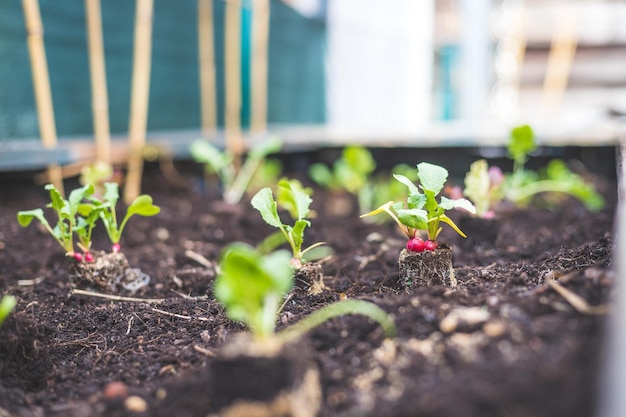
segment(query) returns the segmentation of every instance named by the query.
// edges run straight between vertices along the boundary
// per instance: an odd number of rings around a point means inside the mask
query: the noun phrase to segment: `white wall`
[[[328,4],[327,100],[327,120],[330,127],[355,131],[367,130],[397,132],[411,131],[425,124],[429,119],[431,112],[434,0],[330,0]]]

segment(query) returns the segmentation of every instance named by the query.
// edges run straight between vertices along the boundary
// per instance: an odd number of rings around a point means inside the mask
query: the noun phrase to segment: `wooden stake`
[[[50,149],[55,148],[57,143],[57,137],[49,75],[43,39],[44,30],[42,22],[38,0],[22,0],[25,17],[27,36],[31,65],[40,136],[44,147]],[[64,195],[61,169],[56,163],[48,167],[48,178],[57,188]]]
[[[226,148],[234,157],[234,163],[237,170],[240,165],[240,158],[243,151],[243,144],[241,132],[241,78],[241,0],[226,0],[225,25],[225,131]]]
[[[200,95],[201,113],[202,132],[205,137],[216,133],[217,124],[216,72],[214,53],[213,0],[198,0],[198,45],[199,51],[200,81],[201,97]]]
[[[153,13],[153,0],[136,0],[136,9],[132,85],[129,126],[129,133],[130,153],[128,163],[128,170],[124,193],[124,201],[129,204],[140,194],[143,165],[142,149],[145,143],[148,111],[151,63],[151,44]]]
[[[268,52],[269,30],[270,6],[269,0],[255,0],[253,4],[252,19],[251,71],[251,104],[250,131],[264,131],[267,127],[268,77]]]
[[[110,165],[111,157],[110,128],[109,126],[108,99],[104,53],[102,29],[101,7],[100,0],[85,0],[90,71],[91,75],[92,107],[94,129],[94,133],[96,148],[96,160]]]
[[[555,114],[561,106],[569,78],[577,47],[578,33],[578,12],[573,8],[565,8],[558,16],[549,54],[541,99],[541,105],[542,113],[551,116]]]

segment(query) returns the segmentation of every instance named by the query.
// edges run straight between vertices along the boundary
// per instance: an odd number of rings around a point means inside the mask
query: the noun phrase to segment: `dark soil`
[[[314,206],[320,211],[305,237],[307,242],[326,241],[336,253],[323,261],[325,292],[312,296],[296,290],[279,317],[280,328],[343,296],[373,301],[395,317],[397,337],[385,340],[381,329],[361,316],[346,316],[324,324],[308,335],[307,343],[320,373],[323,402],[319,416],[452,416],[459,417],[512,416],[591,416],[594,412],[603,347],[606,316],[595,310],[579,311],[549,285],[552,279],[593,306],[608,304],[614,281],[611,265],[615,183],[611,181],[599,183],[610,204],[600,213],[590,214],[576,201],[567,201],[554,211],[538,209],[508,213],[498,224],[471,230],[471,245],[445,230],[441,238],[453,247],[457,286],[453,290],[442,286],[416,288],[409,295],[398,281],[398,254],[406,243],[393,224],[378,225],[364,222],[355,215],[344,219],[324,215],[325,193],[316,189]],[[3,181],[0,186],[0,290],[18,297],[18,307],[0,329],[0,416],[205,416],[217,400],[208,396],[206,371],[226,338],[244,328],[229,321],[210,293],[221,248],[234,240],[257,244],[271,231],[246,201],[234,208],[202,196],[190,189],[197,179],[187,175],[190,190],[172,188],[157,169],[147,169],[144,188],[163,209],[155,218],[132,218],[121,244],[130,264],[153,277],[150,283],[132,296],[144,302],[108,300],[89,295],[70,294],[69,263],[51,237],[35,225],[20,229],[15,217],[18,210],[44,206],[47,194],[28,180]],[[97,235],[95,248],[109,250],[104,235]],[[492,239],[480,240],[483,232]],[[493,229],[499,227],[495,242]]]

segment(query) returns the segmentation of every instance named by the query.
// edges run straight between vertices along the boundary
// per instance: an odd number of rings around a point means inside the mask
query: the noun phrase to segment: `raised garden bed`
[[[398,279],[398,254],[406,243],[394,224],[364,223],[356,214],[343,218],[327,216],[322,205],[328,194],[316,188],[313,206],[319,213],[306,237],[312,242],[326,241],[336,253],[322,262],[327,290],[314,297],[297,290],[283,308],[278,328],[343,297],[371,300],[396,318],[397,337],[385,340],[379,326],[358,315],[334,319],[311,332],[305,340],[320,373],[322,404],[318,416],[591,416],[595,411],[606,317],[604,309],[615,282],[611,264],[616,190],[614,178],[603,178],[597,185],[609,203],[600,213],[590,214],[577,201],[568,201],[555,211],[536,209],[513,212],[502,220],[496,241],[481,241],[480,234],[494,234],[484,228],[471,229],[472,246],[445,229],[441,237],[452,244],[457,285],[454,289],[438,286],[418,288],[408,295]],[[199,167],[184,173],[189,189],[172,189],[155,166],[147,168],[144,189],[163,210],[154,218],[135,218],[123,240],[129,264],[152,276],[150,284],[131,296],[142,300],[122,301],[71,293],[67,262],[53,240],[37,227],[19,228],[16,211],[45,204],[47,193],[24,178],[5,179],[0,185],[0,289],[18,297],[18,307],[0,329],[0,416],[205,416],[219,400],[206,394],[221,384],[207,371],[224,340],[244,327],[228,320],[211,293],[219,253],[226,244],[236,241],[258,244],[271,230],[246,200],[234,208],[194,192]],[[580,305],[567,298],[569,291],[586,301]],[[105,247],[105,236],[98,234],[95,246]],[[460,221],[463,214],[451,214]]]

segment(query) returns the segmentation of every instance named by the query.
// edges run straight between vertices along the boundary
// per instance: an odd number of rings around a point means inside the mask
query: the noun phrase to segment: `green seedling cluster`
[[[93,231],[99,219],[104,226],[111,241],[113,251],[119,252],[121,235],[127,222],[132,215],[153,216],[160,212],[160,208],[154,205],[151,197],[147,195],[141,195],[132,202],[119,226],[116,219],[116,205],[119,198],[118,185],[114,183],[104,183],[105,191],[103,198],[95,197],[94,192],[94,187],[89,184],[72,191],[66,200],[54,185],[48,184],[44,187],[49,193],[51,202],[46,206],[56,213],[57,222],[53,227],[44,215],[44,210],[40,208],[18,212],[17,216],[18,222],[23,228],[29,226],[33,220],[37,219],[65,251],[66,255],[74,257],[78,261],[84,260],[90,262],[94,260],[91,251]],[[79,248],[80,252],[76,252],[75,245]],[[79,241],[75,243],[75,237]]]
[[[371,199],[371,183],[368,178],[376,168],[376,164],[369,150],[361,146],[355,145],[351,145],[344,149],[340,158],[333,163],[332,167],[319,163],[312,164],[309,169],[309,176],[318,185],[332,191],[337,191],[342,190],[354,195],[358,198],[361,209],[369,206],[368,200]]]
[[[473,164],[466,176],[464,194],[476,204],[478,215],[484,217],[492,216],[497,205],[504,201],[509,201],[519,207],[526,207],[534,197],[541,194],[547,196],[568,195],[578,199],[585,205],[587,209],[594,212],[600,210],[604,205],[604,200],[597,192],[592,184],[587,182],[579,175],[571,171],[562,160],[556,159],[549,162],[545,169],[538,171],[530,170],[524,167],[529,154],[537,148],[534,132],[530,126],[524,125],[512,129],[507,148],[509,157],[513,160],[513,172],[504,175],[498,167],[489,167],[486,161],[482,160],[477,161]]]
[[[360,300],[351,300],[343,301],[323,307],[304,319],[276,333],[275,327],[281,305],[294,284],[289,251],[281,250],[267,254],[261,254],[256,249],[242,243],[234,243],[227,247],[222,254],[219,265],[219,272],[214,285],[214,293],[216,298],[226,309],[227,314],[231,319],[245,324],[250,330],[254,338],[258,340],[277,339],[283,343],[300,337],[313,328],[335,317],[348,314],[359,314],[364,315],[379,323],[385,331],[386,336],[391,337],[395,331],[393,320],[381,309],[372,303]]]
[[[325,242],[318,242],[303,249],[305,229],[311,225],[309,218],[312,199],[307,190],[303,188],[298,180],[284,180],[278,182],[277,200],[273,195],[272,190],[268,187],[262,189],[255,194],[251,200],[251,204],[261,215],[265,222],[280,230],[275,234],[270,236],[261,246],[270,250],[277,245],[285,241],[289,244],[292,251],[293,264],[297,266],[312,258],[307,256],[311,251],[322,246]],[[284,224],[278,212],[279,207],[288,212],[294,224]]]
[[[370,216],[385,212],[392,217],[409,240],[407,244],[407,249],[419,252],[426,250],[433,250],[437,248],[436,240],[442,229],[440,222],[446,223],[461,236],[467,237],[445,213],[445,211],[459,208],[475,214],[475,208],[471,202],[463,198],[459,199],[450,199],[444,196],[437,200],[437,196],[443,189],[449,173],[445,168],[429,163],[423,162],[417,165],[417,176],[419,185],[414,184],[411,180],[402,175],[395,174],[394,178],[408,188],[408,194],[406,206],[403,202],[389,201],[373,211],[362,216]],[[429,244],[417,236],[418,231],[426,231]]]
[[[195,161],[204,164],[206,173],[217,176],[223,190],[222,195],[225,202],[232,204],[238,203],[249,188],[253,185],[257,187],[261,185],[260,181],[264,179],[268,183],[275,183],[279,176],[282,168],[277,161],[270,162],[265,159],[268,155],[278,152],[282,147],[282,141],[274,137],[270,137],[269,139],[259,142],[250,149],[242,166],[238,169],[235,163],[236,156],[226,150],[222,150],[203,139],[195,140],[190,147],[190,153]]]

